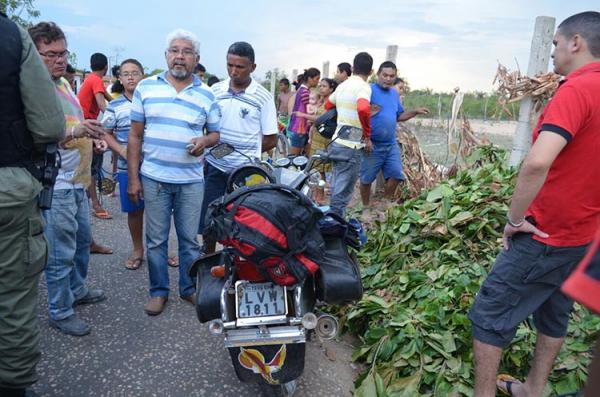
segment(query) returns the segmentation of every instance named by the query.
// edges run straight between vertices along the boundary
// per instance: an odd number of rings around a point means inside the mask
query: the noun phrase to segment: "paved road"
[[[89,270],[89,285],[104,290],[109,298],[101,303],[77,308],[77,313],[92,326],[92,334],[79,338],[66,336],[49,327],[46,306],[47,297],[44,277],[40,283],[39,311],[42,359],[38,367],[40,379],[33,389],[42,396],[73,397],[99,396],[118,397],[256,396],[260,393],[255,385],[241,383],[237,378],[221,339],[209,335],[205,326],[198,323],[193,306],[179,299],[176,288],[177,269],[170,269],[171,297],[165,312],[158,317],[149,317],[142,311],[147,295],[148,276],[146,263],[137,271],[128,271],[122,266],[129,253],[130,245],[125,216],[119,212],[119,199],[104,197],[104,204],[115,219],[102,221],[92,217],[92,230],[96,240],[115,249],[114,255],[92,255]],[[304,374],[299,381],[298,396],[349,396],[355,371],[350,364],[351,349],[345,344],[330,341],[325,347],[309,343]],[[176,252],[176,244],[172,233],[171,252]],[[334,362],[326,357],[326,348],[330,357],[335,356]]]

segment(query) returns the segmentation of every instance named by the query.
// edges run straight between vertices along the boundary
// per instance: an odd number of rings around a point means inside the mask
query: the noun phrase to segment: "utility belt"
[[[61,160],[59,151],[56,143],[47,144],[43,159],[39,164],[30,159],[22,161],[12,162],[5,162],[0,159],[0,168],[9,167],[15,167],[24,168],[35,178],[42,184],[42,190],[38,197],[38,205],[41,210],[46,210],[51,208],[54,185],[61,165]]]
[[[42,184],[43,188],[38,197],[38,204],[41,209],[50,209],[52,201],[53,189],[61,162],[57,143],[51,143],[46,145],[46,149],[43,158],[34,160],[34,147],[32,135],[28,129],[25,119],[15,119],[17,120],[0,121],[0,167],[20,167],[25,169]]]

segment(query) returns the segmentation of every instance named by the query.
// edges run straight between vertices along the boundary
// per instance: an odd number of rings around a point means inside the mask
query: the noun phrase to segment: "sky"
[[[227,77],[225,60],[227,48],[235,41],[248,41],[255,48],[257,68],[253,77],[263,81],[267,71],[277,68],[290,78],[292,71],[315,67],[323,71],[323,62],[330,61],[329,78],[333,75],[336,65],[341,62],[351,62],[356,52],[367,51],[374,57],[374,70],[384,61],[387,45],[398,45],[397,67],[400,75],[408,80],[411,89],[431,88],[435,91],[448,91],[457,86],[464,91],[493,91],[492,81],[499,62],[511,69],[526,71],[536,16],[556,17],[556,25],[569,16],[582,11],[598,10],[598,0],[500,1],[449,0],[395,1],[380,0],[376,2],[348,0],[338,1],[303,0],[294,2],[283,0],[162,1],[88,0],[35,0],[34,5],[42,14],[32,22],[54,21],[65,31],[70,51],[77,55],[77,67],[89,69],[89,56],[96,51],[108,55],[111,63],[128,58],[137,58],[149,70],[166,67],[164,56],[166,34],[177,28],[183,28],[196,34],[201,44],[200,57],[208,72],[222,78]]]

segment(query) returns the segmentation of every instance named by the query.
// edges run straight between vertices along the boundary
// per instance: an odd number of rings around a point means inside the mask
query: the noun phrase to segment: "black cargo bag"
[[[220,302],[221,292],[225,283],[226,277],[220,278],[211,276],[211,267],[222,265],[231,258],[224,251],[219,251],[199,258],[194,262],[190,269],[189,273],[191,277],[196,277],[196,310],[199,321],[202,323],[221,318],[221,311]]]
[[[359,265],[356,255],[348,250],[348,246],[355,246],[357,237],[356,230],[352,227],[341,217],[328,212],[319,224],[325,244],[325,254],[319,262],[319,269],[316,275],[316,291],[318,299],[330,304],[350,303],[361,299],[363,291]]]

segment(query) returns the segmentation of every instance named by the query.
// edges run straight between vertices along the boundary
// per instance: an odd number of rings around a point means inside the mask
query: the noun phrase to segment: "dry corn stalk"
[[[470,123],[466,117],[463,112],[462,117],[461,131],[460,144],[460,154],[463,160],[472,154],[473,150],[479,146],[489,144],[489,141],[485,138],[478,138],[475,134],[470,125]]]
[[[522,76],[519,71],[509,71],[506,67],[499,63],[493,84],[498,83],[498,103],[509,116],[514,117],[506,104],[519,101],[526,97],[531,97],[533,101],[533,112],[537,113],[541,110],[545,103],[554,93],[558,87],[561,77],[553,72],[543,73],[539,73],[532,77],[526,76]]]
[[[402,154],[404,166],[404,172],[406,180],[406,185],[409,190],[409,197],[417,197],[423,189],[429,189],[436,185],[441,181],[445,167],[438,166],[427,158],[422,151],[419,143],[414,134],[405,123],[398,123],[396,130],[397,139],[402,147]]]

